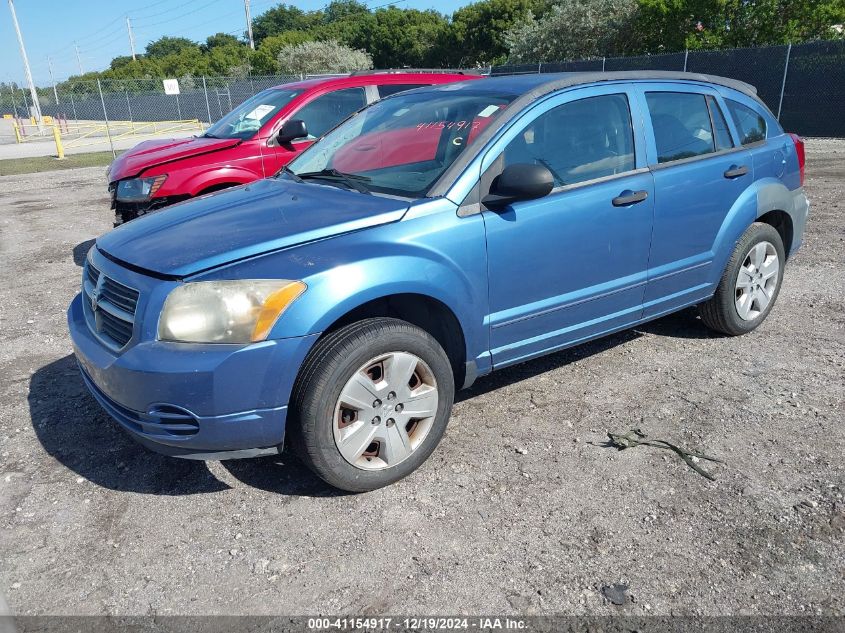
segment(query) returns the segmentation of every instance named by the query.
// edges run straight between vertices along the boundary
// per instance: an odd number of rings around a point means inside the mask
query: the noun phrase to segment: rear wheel
[[[418,468],[434,450],[445,431],[454,398],[454,378],[448,357],[434,338],[426,332],[406,322],[394,319],[376,318],[355,323],[330,334],[317,344],[303,365],[293,398],[291,438],[294,447],[305,462],[318,476],[337,488],[357,492],[375,489],[395,482]]]
[[[699,306],[699,312],[705,324],[712,329],[728,335],[740,335],[751,331],[760,325],[772,309],[779,293],[784,271],[785,255],[782,239],[776,229],[769,224],[756,223],[751,225],[739,240],[729,261],[714,295],[709,301]]]

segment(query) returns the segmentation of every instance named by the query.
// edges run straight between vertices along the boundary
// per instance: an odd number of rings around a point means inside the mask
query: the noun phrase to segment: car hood
[[[369,195],[314,183],[298,183],[282,178],[264,180],[190,200],[146,215],[123,225],[97,239],[97,248],[111,258],[142,270],[170,277],[184,277],[238,260],[311,241],[399,220],[409,207],[408,201]]]
[[[218,139],[202,137],[190,137],[180,139],[150,140],[142,142],[119,156],[112,163],[109,168],[108,175],[109,182],[137,176],[146,169],[165,163],[189,157],[233,147],[242,142],[238,139]]]

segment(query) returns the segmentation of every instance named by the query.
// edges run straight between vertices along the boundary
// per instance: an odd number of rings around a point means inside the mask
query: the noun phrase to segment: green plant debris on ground
[[[115,159],[110,151],[68,155],[62,161],[53,156],[32,157],[0,160],[0,176],[5,176],[77,168],[82,167],[107,166]]]
[[[705,460],[717,463],[724,463],[722,460],[697,452],[684,449],[663,440],[649,440],[647,435],[637,428],[628,431],[625,435],[608,432],[609,445],[622,450],[642,445],[673,451],[682,458],[689,467],[711,481],[715,480],[715,476],[700,466],[697,460]]]

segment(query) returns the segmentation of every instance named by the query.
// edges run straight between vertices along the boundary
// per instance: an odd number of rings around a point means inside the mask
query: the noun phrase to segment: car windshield
[[[346,176],[346,184],[351,177],[370,192],[412,197],[422,197],[472,140],[502,112],[515,96],[462,85],[457,89],[450,87],[402,94],[379,102],[363,110],[330,132],[290,164],[287,171],[302,177],[326,175],[336,183],[344,183],[340,176]]]
[[[247,139],[252,137],[286,105],[302,91],[283,89],[270,89],[261,92],[245,101],[218,121],[209,127],[204,136],[211,138],[238,139]]]

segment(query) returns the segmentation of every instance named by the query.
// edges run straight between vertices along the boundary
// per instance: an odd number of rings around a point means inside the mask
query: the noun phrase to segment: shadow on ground
[[[218,492],[229,489],[229,485],[219,480],[202,461],[178,459],[157,454],[138,445],[103,411],[84,385],[74,357],[70,354],[37,370],[31,378],[28,399],[31,420],[37,437],[47,452],[63,465],[95,484],[113,490],[160,495],[186,495]],[[657,335],[687,338],[704,338],[713,335],[690,313],[686,311],[633,330],[629,330],[502,370],[478,380],[472,388],[457,394],[460,402],[533,377],[556,368],[580,361],[636,339],[646,332]],[[222,462],[224,468],[237,480],[254,488],[281,495],[322,497],[344,494],[332,488],[310,472],[289,450],[277,456]]]

